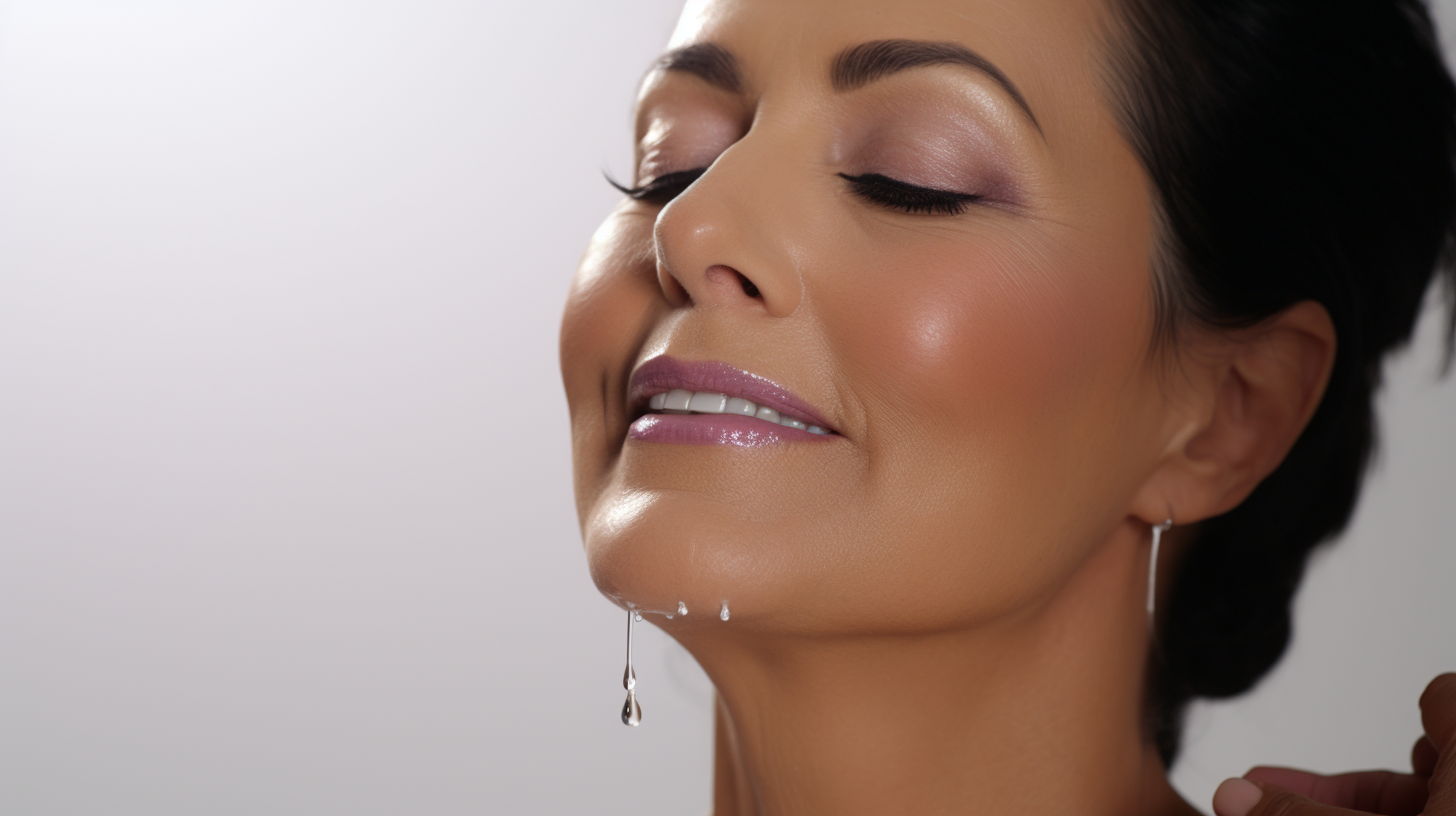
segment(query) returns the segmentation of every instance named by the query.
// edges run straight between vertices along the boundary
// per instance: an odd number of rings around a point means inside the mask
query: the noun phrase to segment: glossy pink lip
[[[833,431],[832,427],[817,410],[796,395],[772,381],[721,362],[711,361],[684,361],[663,355],[643,363],[631,376],[628,399],[636,410],[644,408],[650,395],[676,389],[722,393],[732,397],[740,397],[799,420]]]
[[[684,361],[663,355],[649,360],[635,371],[630,381],[629,400],[634,412],[642,411],[652,395],[676,389],[714,392],[743,398],[792,418],[833,431],[819,412],[802,399],[768,379],[717,361]],[[834,438],[834,434],[821,435],[748,417],[723,414],[647,414],[633,422],[629,432],[632,437],[648,441],[682,444],[715,444],[750,447],[787,441],[823,441]]]
[[[718,445],[736,447],[759,447],[793,441],[821,442],[838,438],[834,435],[821,435],[748,417],[723,414],[647,414],[636,419],[631,425],[628,432],[631,438],[649,442],[685,445]]]

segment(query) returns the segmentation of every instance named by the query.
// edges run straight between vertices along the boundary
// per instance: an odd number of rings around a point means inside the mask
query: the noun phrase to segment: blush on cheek
[[[919,415],[962,416],[967,406],[991,402],[1025,414],[1063,396],[1087,361],[1091,327],[1078,311],[1079,287],[1059,284],[1053,270],[1036,270],[1026,257],[959,244],[882,261],[898,271],[895,284],[880,292],[844,293],[834,316],[838,341],[852,348],[848,358],[866,377],[883,380],[887,390],[914,402],[902,407]]]

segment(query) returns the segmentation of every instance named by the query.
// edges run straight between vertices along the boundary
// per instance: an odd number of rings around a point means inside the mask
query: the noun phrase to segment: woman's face
[[[640,608],[697,612],[663,624],[683,636],[708,623],[725,600],[737,626],[810,632],[927,631],[986,622],[1050,598],[1126,517],[1165,440],[1158,376],[1150,362],[1152,216],[1143,173],[1116,126],[1100,80],[1108,10],[1082,0],[897,0],[710,0],[690,4],[670,42],[676,56],[645,79],[636,113],[636,184],[644,199],[624,199],[595,234],[572,285],[562,328],[562,366],[572,419],[576,492],[591,573],[604,594]],[[674,389],[736,397],[753,405],[704,397],[692,407],[749,411],[768,406],[831,431],[823,435],[744,415],[664,413],[650,398]]]

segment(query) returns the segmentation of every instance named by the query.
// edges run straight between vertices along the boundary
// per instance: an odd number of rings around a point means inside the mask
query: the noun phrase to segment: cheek
[[[1029,246],[1008,235],[980,240],[922,241],[900,253],[863,247],[853,275],[828,296],[835,301],[826,311],[834,325],[826,326],[846,365],[856,368],[856,381],[874,383],[871,396],[887,414],[914,413],[916,422],[946,423],[965,431],[971,413],[980,421],[997,414],[1007,423],[1038,421],[1046,412],[1067,408],[1066,398],[1093,387],[1095,378],[1133,353],[1143,324],[1140,270],[1133,266]]]
[[[611,340],[622,331],[621,321],[612,320],[614,309],[631,307],[650,297],[655,287],[655,270],[652,252],[652,222],[647,216],[627,211],[625,206],[606,219],[591,239],[571,283],[563,316],[561,331],[561,360],[563,371],[569,382],[574,371],[588,369],[595,343]]]
[[[560,338],[560,362],[572,425],[574,470],[579,514],[585,517],[602,477],[623,436],[626,420],[625,408],[607,397],[622,392],[634,354],[649,330],[659,301],[651,243],[652,221],[644,215],[620,211],[608,218],[591,240],[573,280],[563,314]]]
[[[1145,331],[1145,268],[1130,260],[1138,253],[1091,251],[1050,239],[1032,246],[1023,228],[1021,238],[1005,235],[906,238],[894,251],[863,246],[844,252],[835,291],[824,296],[825,332],[863,403],[864,443],[874,464],[860,505],[870,516],[887,506],[907,507],[895,537],[920,554],[886,552],[885,570],[929,570],[912,578],[922,586],[942,588],[944,597],[975,597],[994,608],[1016,603],[1072,570],[1098,527],[1118,518],[1125,478],[1104,471],[1123,440],[1130,379],[1141,367]]]

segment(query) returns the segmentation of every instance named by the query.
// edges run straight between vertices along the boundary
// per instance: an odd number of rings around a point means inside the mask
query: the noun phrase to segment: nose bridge
[[[803,137],[784,127],[763,127],[757,122],[751,131],[717,158],[702,178],[660,212],[654,230],[659,278],[667,276],[681,286],[695,303],[718,303],[733,296],[733,289],[714,285],[717,274],[729,268],[751,284],[745,291],[757,290],[768,313],[778,316],[793,314],[802,298],[803,283],[796,238],[808,211],[803,202],[808,162]]]

